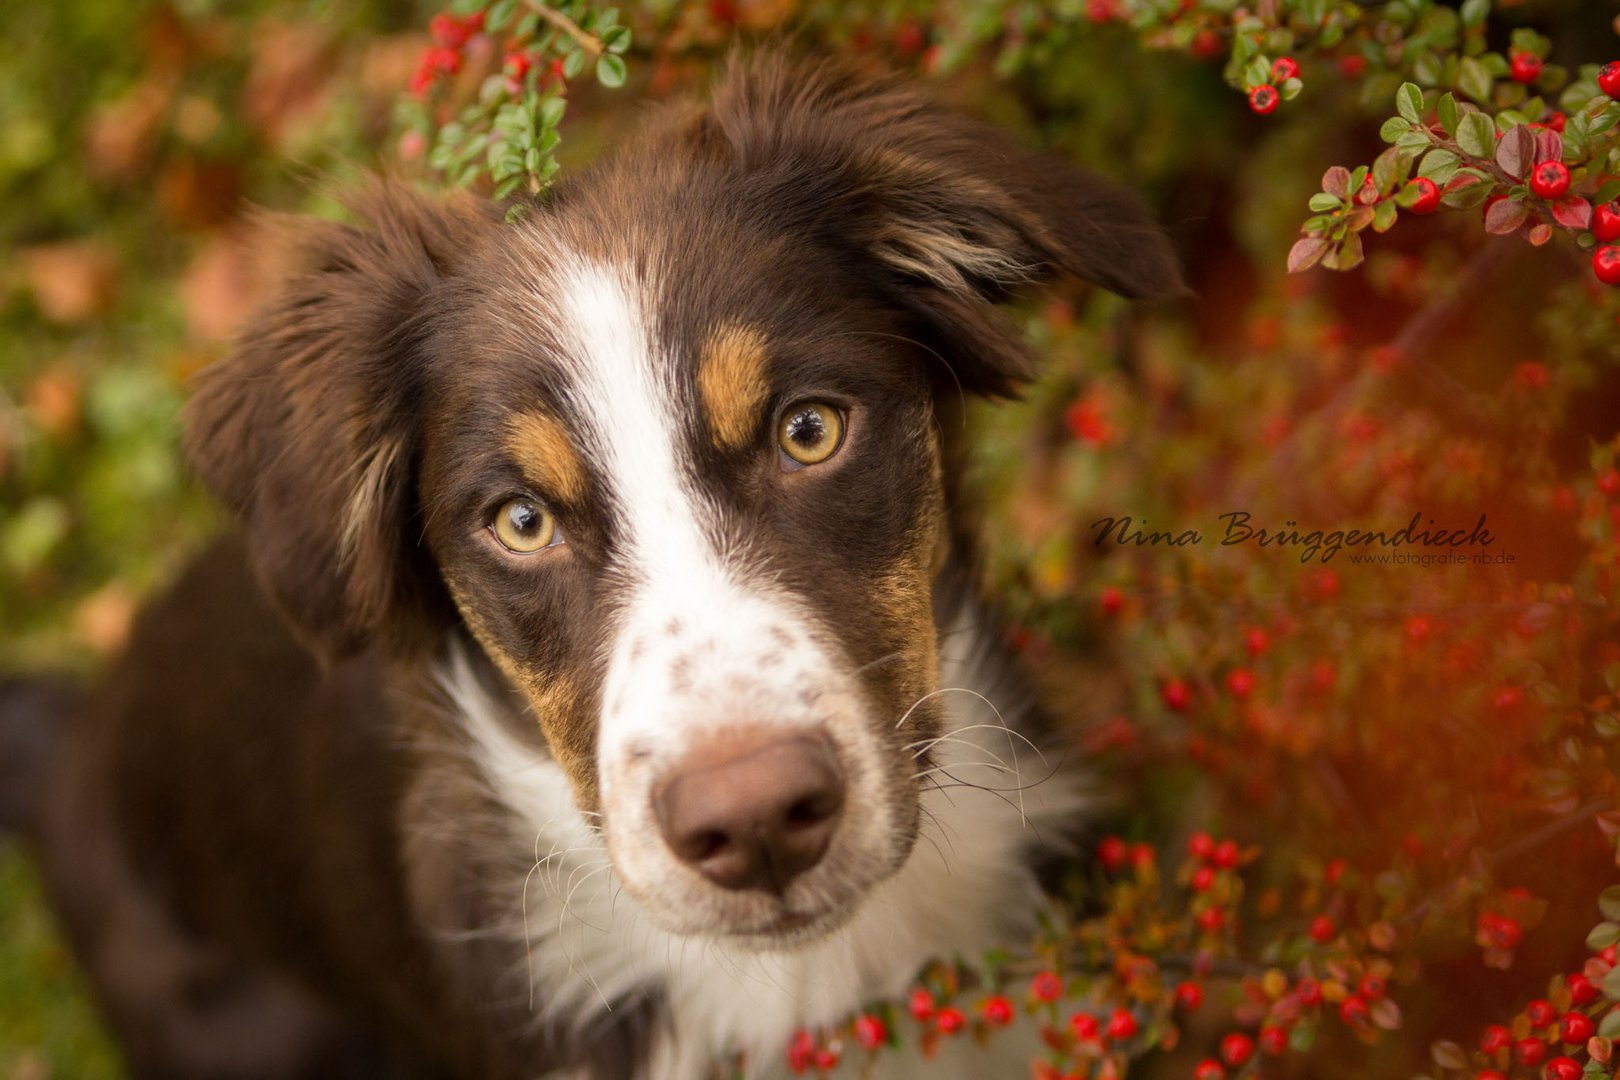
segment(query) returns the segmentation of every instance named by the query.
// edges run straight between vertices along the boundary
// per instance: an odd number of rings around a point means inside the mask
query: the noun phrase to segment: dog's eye
[[[844,435],[844,419],[841,411],[830,405],[819,402],[805,402],[793,406],[784,413],[778,429],[778,439],[780,447],[789,460],[790,467],[814,465],[826,461],[840,448]]]
[[[503,547],[517,554],[530,554],[545,548],[560,540],[554,517],[550,511],[534,500],[526,498],[514,498],[504,503],[497,509],[490,527]]]

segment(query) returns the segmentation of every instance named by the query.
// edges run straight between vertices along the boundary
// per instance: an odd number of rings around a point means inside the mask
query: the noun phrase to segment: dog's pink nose
[[[758,889],[780,895],[792,880],[812,867],[824,856],[844,803],[845,785],[836,755],[825,736],[764,733],[721,739],[685,757],[654,792],[654,807],[664,838],[675,855],[718,885],[731,890]]]

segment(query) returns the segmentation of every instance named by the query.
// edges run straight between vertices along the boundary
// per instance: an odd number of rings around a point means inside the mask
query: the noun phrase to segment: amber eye
[[[535,500],[524,498],[514,498],[502,504],[495,513],[491,527],[502,546],[517,554],[530,554],[552,545],[558,538],[555,520],[551,512]]]
[[[826,461],[839,449],[844,437],[844,418],[839,409],[821,402],[804,402],[793,406],[784,414],[778,429],[779,446],[792,462],[804,466],[813,465]]]

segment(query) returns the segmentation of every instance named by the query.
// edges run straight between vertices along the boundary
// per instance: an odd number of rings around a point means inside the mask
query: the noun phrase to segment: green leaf
[[[1444,184],[1455,171],[1460,159],[1455,153],[1442,149],[1435,149],[1424,155],[1419,165],[1417,175],[1433,179],[1439,184]]]
[[[1331,211],[1341,207],[1344,203],[1339,197],[1325,193],[1319,193],[1309,198],[1309,209],[1319,213]]]
[[[1599,1025],[1597,1034],[1601,1037],[1612,1039],[1620,1036],[1620,1011],[1611,1010],[1603,1018]]]
[[[1460,9],[1460,14],[1464,27],[1471,30],[1483,26],[1490,10],[1491,0],[1465,0]]]
[[[494,34],[503,31],[511,21],[516,12],[517,0],[497,0],[489,8],[485,17],[485,28],[487,32]]]
[[[612,88],[617,88],[623,85],[627,76],[627,70],[625,62],[620,56],[610,53],[605,53],[599,57],[596,66],[596,77],[599,83],[605,87]]]
[[[1407,82],[1402,84],[1397,92],[1396,98],[1397,108],[1401,116],[1414,125],[1422,124],[1423,102],[1422,90],[1415,83]]]
[[[1433,145],[1431,137],[1426,130],[1411,130],[1396,140],[1395,145],[1399,150],[1413,155],[1421,154]]]
[[[1457,132],[1459,119],[1458,108],[1455,97],[1448,91],[1440,97],[1436,106],[1438,118],[1447,134],[1454,137]]]
[[[1489,106],[1493,87],[1493,79],[1486,67],[1477,57],[1465,57],[1461,62],[1458,75],[1458,89],[1480,104]]]
[[[1412,133],[1412,127],[1410,123],[1401,117],[1392,117],[1385,121],[1380,130],[1380,136],[1385,143],[1394,143],[1404,135]]]
[[[1606,888],[1599,896],[1599,907],[1605,919],[1615,922],[1620,922],[1620,885],[1616,885]]]
[[[1375,232],[1384,233],[1395,224],[1398,214],[1397,206],[1395,200],[1384,200],[1378,204],[1375,209],[1372,227]]]
[[[632,41],[632,32],[630,28],[625,26],[616,26],[604,33],[602,39],[604,47],[608,52],[615,54],[623,54],[630,48]]]
[[[1594,927],[1587,935],[1586,941],[1589,951],[1596,952],[1620,941],[1620,924],[1612,921],[1605,921]]]
[[[1457,134],[1457,142],[1464,152],[1473,157],[1489,159],[1494,156],[1495,144],[1495,129],[1489,117],[1482,113],[1470,111],[1461,118]]]
[[[1467,1053],[1460,1045],[1450,1041],[1441,1041],[1433,1044],[1431,1048],[1431,1055],[1436,1064],[1444,1069],[1453,1070],[1461,1070],[1469,1067],[1469,1057]]]
[[[1611,1000],[1620,1001],[1620,966],[1610,970],[1605,976],[1601,984],[1601,988],[1605,996]],[[1611,1015],[1620,1015],[1611,1011]]]
[[[577,78],[584,69],[587,59],[585,52],[580,48],[575,47],[564,57],[563,66],[564,78],[570,80]]]

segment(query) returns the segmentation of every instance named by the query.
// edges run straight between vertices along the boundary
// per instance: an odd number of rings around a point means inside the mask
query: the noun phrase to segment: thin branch
[[[526,8],[559,30],[571,37],[593,57],[599,56],[603,50],[603,45],[600,39],[587,33],[574,21],[557,9],[548,6],[540,0],[524,0]]]

